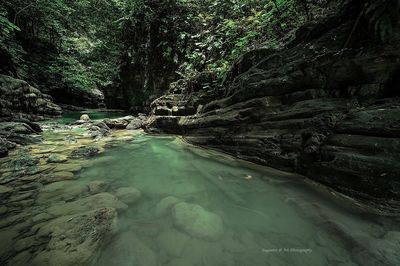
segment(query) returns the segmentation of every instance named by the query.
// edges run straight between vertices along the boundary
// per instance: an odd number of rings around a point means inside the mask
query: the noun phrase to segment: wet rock
[[[6,198],[7,197],[12,193],[13,189],[11,187],[0,185],[0,199]]]
[[[0,117],[9,117],[13,119],[26,118],[32,120],[37,120],[47,116],[57,116],[61,114],[61,108],[57,105],[53,103],[51,97],[43,93],[37,89],[29,85],[27,82],[4,75],[0,75],[0,106],[2,107],[0,110]]]
[[[8,155],[8,151],[15,148],[16,146],[16,144],[12,142],[11,142],[6,139],[2,137],[0,137],[0,158],[4,157]]]
[[[79,164],[65,163],[66,164],[61,164],[57,165],[55,169],[53,170],[56,172],[61,172],[65,171],[70,172],[79,172],[82,168],[83,167]]]
[[[160,248],[169,254],[170,256],[179,257],[182,255],[183,250],[185,247],[189,238],[186,234],[180,232],[174,229],[170,229],[170,230],[165,231],[158,236],[157,241],[158,244]]]
[[[68,160],[67,156],[58,154],[52,154],[48,157],[47,162],[52,163],[59,163],[66,162]]]
[[[169,196],[164,198],[156,205],[155,212],[155,216],[158,217],[166,216],[166,215],[170,214],[170,211],[172,207],[180,201],[178,198],[171,196]]]
[[[32,256],[33,255],[29,252],[31,251],[24,251],[19,253],[11,259],[10,260],[8,264],[8,265],[17,266],[29,265],[31,263],[29,263]]]
[[[111,242],[104,251],[102,255],[96,265],[103,266],[113,265],[126,266],[134,265],[141,266],[154,266],[159,265],[157,262],[157,257],[155,252],[138,238],[133,232],[130,231],[122,233]]]
[[[112,234],[116,229],[116,224],[117,214],[114,208],[102,208],[69,216],[63,216],[52,221],[42,226],[39,231],[37,236],[50,238],[45,249],[39,252],[32,260],[31,265],[39,265],[43,266],[50,265],[68,266],[73,265],[92,265],[96,260],[104,244],[108,242]]]
[[[114,119],[104,119],[103,121],[109,128],[116,129],[125,129],[128,125],[134,118],[133,116],[125,116],[127,117],[123,117]]]
[[[48,209],[48,214],[56,216],[73,214],[83,212],[99,208],[109,207],[117,210],[122,211],[127,209],[127,205],[119,200],[111,194],[105,192],[97,194],[85,197],[86,198],[81,198],[71,202],[67,202],[63,204],[55,204]]]
[[[6,214],[8,210],[9,209],[5,206],[0,206],[0,216]]]
[[[224,231],[222,219],[218,215],[208,211],[198,205],[181,202],[173,206],[172,211],[172,215],[174,220],[174,224],[180,229],[184,231],[190,235],[198,238],[211,241],[215,241],[222,237]]]
[[[43,212],[41,213],[40,213],[32,217],[32,222],[36,224],[42,222],[47,221],[53,218],[53,216],[52,216],[47,213]]]
[[[67,180],[68,181],[62,181],[56,182],[43,186],[39,192],[36,201],[39,204],[43,204],[47,202],[66,201],[75,199],[80,196],[88,195],[88,189],[86,184],[80,182]]]
[[[10,229],[8,230],[0,230],[0,240],[1,238],[0,245],[0,261],[6,261],[8,257],[9,257],[13,250],[14,240],[14,238],[18,235],[18,231],[16,230]]]
[[[134,130],[142,128],[145,123],[145,118],[135,118],[130,121],[130,122],[126,127],[126,129],[130,130]]]
[[[72,158],[76,159],[80,158],[84,158],[93,157],[100,153],[100,149],[98,147],[92,146],[83,146],[85,147],[80,147],[72,152],[70,156]]]
[[[137,189],[133,187],[122,187],[118,189],[117,190],[115,195],[119,198],[118,199],[126,204],[130,205],[136,202],[137,202],[141,195],[141,192]]]
[[[79,120],[83,121],[88,122],[91,120],[89,116],[90,115],[85,114],[81,115],[81,116]]]
[[[110,185],[108,182],[104,181],[93,181],[88,184],[89,192],[91,194],[96,194],[98,193],[107,191],[109,189]]]

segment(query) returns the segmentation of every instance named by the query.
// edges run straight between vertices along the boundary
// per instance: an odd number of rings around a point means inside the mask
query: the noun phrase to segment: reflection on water
[[[118,229],[110,241],[105,244],[97,265],[275,265],[400,265],[399,253],[400,249],[398,225],[384,219],[361,213],[342,200],[331,197],[308,186],[301,178],[234,160],[227,156],[191,147],[172,137],[155,137],[143,136],[131,142],[119,145],[106,152],[104,156],[94,159],[93,163],[80,174],[80,180],[85,181],[101,180],[110,182],[112,187],[135,187],[141,194],[140,198],[118,217]]]
[[[86,111],[66,112],[59,118],[51,119],[51,123],[52,122],[63,124],[70,124],[74,122],[79,119],[81,115],[86,114],[93,120],[99,119],[110,118],[116,118],[124,116],[125,114],[121,112],[105,111],[85,110]]]

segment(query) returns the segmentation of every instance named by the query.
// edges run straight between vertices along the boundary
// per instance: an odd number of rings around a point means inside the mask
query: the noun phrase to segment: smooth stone
[[[71,172],[63,171],[59,171],[61,172],[56,172],[50,175],[54,178],[54,179],[58,181],[59,180],[67,180],[74,179],[74,174]]]
[[[88,184],[89,193],[92,194],[96,194],[102,192],[104,192],[108,190],[110,186],[108,182],[104,181],[93,181]]]
[[[82,166],[78,164],[58,164],[54,170],[56,172],[64,171],[73,172],[77,172],[81,170],[82,168]]]
[[[37,234],[37,238],[50,238],[46,247],[38,253],[31,262],[31,265],[54,265],[61,266],[84,265],[95,265],[97,259],[104,244],[108,242],[115,231],[117,226],[117,214],[115,209],[111,208],[102,208],[69,216],[63,216],[43,225],[39,230]]]
[[[224,233],[223,223],[221,217],[211,212],[207,211],[202,207],[198,205],[182,202],[174,205],[172,209],[172,214],[175,226],[192,236],[198,238],[211,241],[215,241],[221,238]]]
[[[158,244],[160,248],[167,252],[168,254],[172,256],[179,257],[181,256],[184,249],[189,238],[186,234],[182,233],[177,230],[173,229],[172,229],[165,231],[158,236],[157,241]]]
[[[81,182],[70,180],[65,180],[63,181],[55,182],[44,186],[39,192],[36,201],[39,205],[49,201],[68,200],[74,199],[79,196],[85,195],[88,193],[88,189],[86,185]]]
[[[113,208],[119,211],[126,210],[128,206],[124,203],[120,201],[113,195],[105,192],[93,195],[70,202],[62,204],[56,204],[48,208],[48,214],[56,216],[74,214],[91,210],[95,209],[108,207]]]
[[[156,206],[155,211],[155,215],[156,217],[160,217],[165,216],[170,213],[171,208],[180,201],[178,198],[171,196],[170,196],[163,198]]]
[[[117,196],[119,200],[129,205],[134,203],[137,202],[141,195],[141,192],[137,189],[133,187],[120,187],[122,188],[118,188],[115,195]]]
[[[48,157],[47,162],[52,163],[59,163],[66,162],[67,160],[67,156],[63,155],[56,154],[52,154]]]
[[[129,266],[133,265],[138,266],[152,266],[161,265],[157,263],[157,257],[154,251],[150,248],[142,241],[131,231],[127,231],[120,234],[115,240],[110,243],[104,251],[102,255],[96,265],[101,266],[117,265],[120,266]]]
[[[79,120],[87,122],[91,120],[89,116],[90,115],[84,114],[82,115],[81,115]]]

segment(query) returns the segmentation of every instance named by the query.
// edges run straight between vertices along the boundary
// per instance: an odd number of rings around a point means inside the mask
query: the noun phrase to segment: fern
[[[400,18],[400,0],[366,0],[367,2],[364,9],[365,10],[364,14],[375,34],[384,42],[388,41],[393,34],[395,29],[398,25]]]

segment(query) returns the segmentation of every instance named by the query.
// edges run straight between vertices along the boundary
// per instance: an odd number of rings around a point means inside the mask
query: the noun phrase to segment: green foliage
[[[81,0],[77,1],[61,0],[4,0],[0,5],[0,19],[1,33],[6,32],[8,36],[0,39],[0,49],[7,52],[11,57],[18,76],[36,84],[46,90],[53,87],[68,87],[81,90],[87,90],[104,87],[111,83],[117,74],[119,58],[123,48],[121,44],[121,30],[117,21],[123,16],[128,1],[116,0],[107,1],[99,0]],[[18,34],[11,33],[20,30]]]
[[[373,29],[376,35],[380,37],[382,41],[388,41],[393,34],[394,30],[398,26],[400,18],[400,0],[367,0],[364,10],[365,10],[365,15],[368,20],[370,25]]]
[[[186,15],[186,19],[192,26],[192,31],[181,33],[187,41],[185,43],[185,60],[180,66],[178,72],[180,75],[187,78],[195,75],[200,71],[209,70],[216,73],[218,77],[223,77],[224,73],[228,70],[229,65],[245,52],[252,49],[265,46],[273,48],[281,45],[281,38],[306,19],[304,12],[297,7],[295,0],[279,0],[275,1],[265,0],[187,0],[181,2],[188,6],[189,11]]]
[[[1,14],[0,15],[0,33],[2,37],[2,38],[10,36],[14,31],[20,31],[20,28],[13,23],[11,22],[5,17]]]

